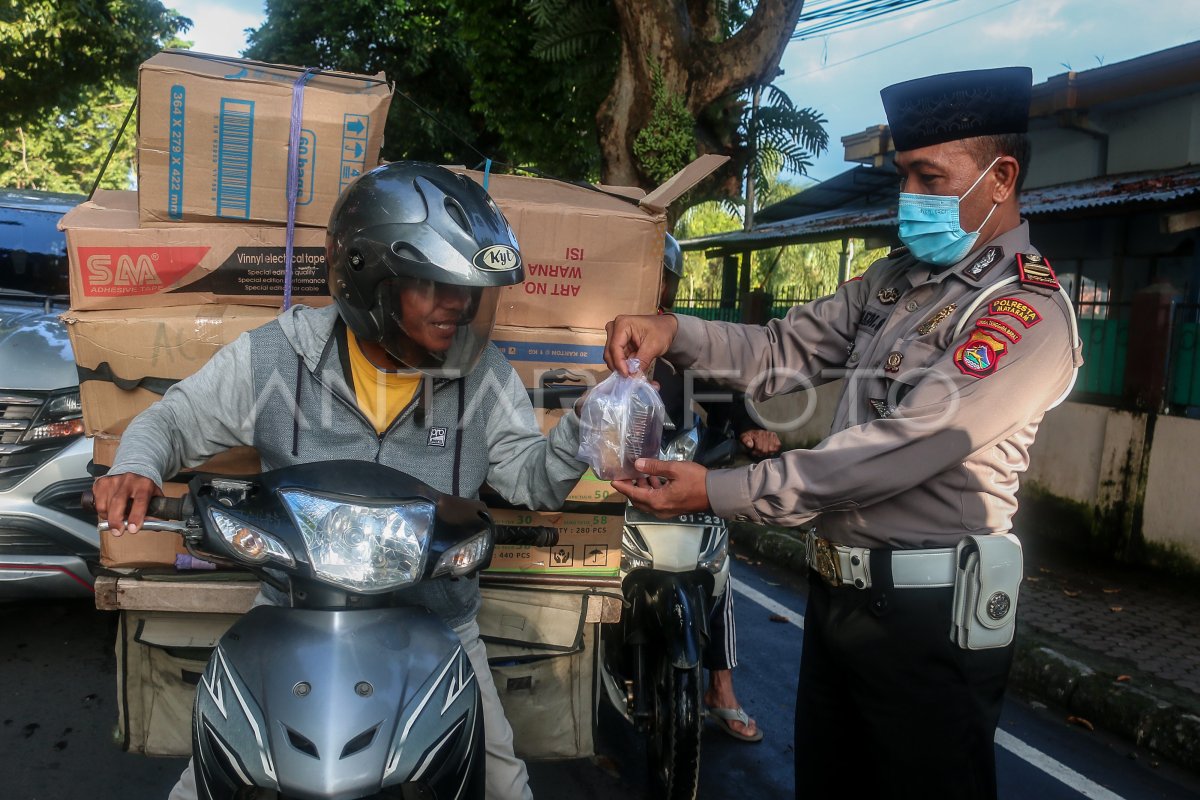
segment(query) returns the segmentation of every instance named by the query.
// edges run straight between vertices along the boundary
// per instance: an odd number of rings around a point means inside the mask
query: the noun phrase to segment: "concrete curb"
[[[1103,659],[1055,638],[1026,623],[1020,623],[1009,686],[1025,695],[1064,709],[1071,714],[1141,746],[1191,771],[1200,773],[1200,703],[1190,696],[1168,697],[1173,693],[1161,691],[1153,679],[1118,680],[1119,675]],[[755,553],[773,564],[806,574],[803,542],[795,532],[734,522],[730,524],[732,540],[740,547]]]

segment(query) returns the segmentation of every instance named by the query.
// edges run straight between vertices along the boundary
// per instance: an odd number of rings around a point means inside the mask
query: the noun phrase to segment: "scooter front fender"
[[[632,612],[635,624],[654,629],[645,631],[661,642],[672,665],[681,669],[692,668],[700,663],[703,649],[709,639],[707,599],[712,592],[712,575],[707,573],[667,573],[647,570],[642,574],[632,573],[627,580],[636,581],[636,598]]]

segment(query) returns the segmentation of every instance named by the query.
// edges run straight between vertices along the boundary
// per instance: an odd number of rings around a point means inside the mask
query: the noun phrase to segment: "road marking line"
[[[1122,800],[1121,796],[1103,787],[1048,755],[1025,743],[1002,729],[997,729],[995,736],[995,743],[1049,775],[1085,797],[1094,800]]]
[[[1103,787],[1048,755],[1027,744],[1001,729],[996,730],[995,743],[1036,768],[1064,784],[1090,800],[1123,800],[1120,796]],[[735,578],[730,578],[731,585],[737,592],[773,613],[787,618],[788,622],[803,630],[803,616]]]
[[[740,594],[770,611],[780,616],[786,617],[788,622],[800,629],[804,629],[803,615],[796,612],[777,602],[766,595],[748,586],[741,581],[731,577],[730,581],[733,588]]]

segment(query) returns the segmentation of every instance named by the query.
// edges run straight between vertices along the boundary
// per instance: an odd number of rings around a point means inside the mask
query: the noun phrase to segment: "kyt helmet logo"
[[[520,255],[516,249],[507,245],[496,244],[483,249],[477,252],[472,260],[475,266],[480,269],[490,271],[507,271],[516,269],[521,265]]]

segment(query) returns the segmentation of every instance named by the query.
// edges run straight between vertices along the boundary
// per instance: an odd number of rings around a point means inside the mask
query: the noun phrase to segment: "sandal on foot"
[[[706,711],[706,716],[717,724],[725,733],[738,740],[749,743],[755,743],[763,740],[763,731],[755,724],[754,734],[747,734],[732,727],[730,723],[734,721],[739,722],[744,726],[749,727],[751,720],[742,708],[726,708],[708,707]]]

